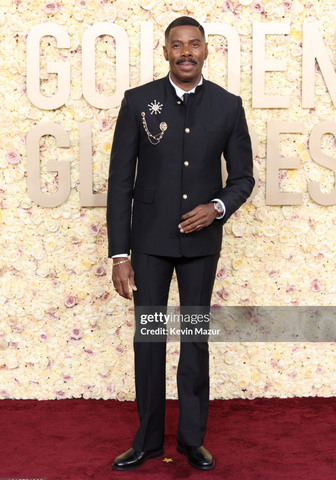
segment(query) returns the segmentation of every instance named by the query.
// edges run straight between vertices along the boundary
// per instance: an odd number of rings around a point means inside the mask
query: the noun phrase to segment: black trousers
[[[133,292],[135,306],[166,306],[173,272],[175,267],[179,291],[180,306],[210,306],[219,254],[200,257],[164,257],[132,252],[131,260],[135,275],[135,283],[138,290]],[[153,449],[163,445],[166,391],[166,342],[139,342],[133,341],[135,366],[135,378],[136,396],[140,425],[133,440],[132,447],[140,451]],[[202,446],[206,430],[209,402],[209,354],[207,341],[199,342],[180,342],[180,354],[177,372],[177,382],[179,405],[179,413],[177,437],[184,445]]]

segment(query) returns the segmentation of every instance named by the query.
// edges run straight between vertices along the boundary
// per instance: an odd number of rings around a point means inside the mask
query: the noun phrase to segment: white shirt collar
[[[169,79],[172,85],[174,86],[177,96],[182,99],[182,96],[186,93],[194,93],[197,87],[203,83],[203,75],[202,75],[199,83],[191,90],[187,92],[182,89],[179,87],[171,80],[170,73],[169,74]]]

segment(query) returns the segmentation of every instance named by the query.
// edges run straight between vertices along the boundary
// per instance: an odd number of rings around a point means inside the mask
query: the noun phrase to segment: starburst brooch
[[[153,103],[148,104],[149,110],[151,114],[155,113],[156,114],[161,114],[161,111],[163,106],[164,105],[159,102],[157,103],[155,99]]]

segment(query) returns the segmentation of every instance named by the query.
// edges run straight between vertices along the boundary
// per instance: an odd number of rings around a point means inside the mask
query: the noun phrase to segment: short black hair
[[[171,29],[176,27],[189,25],[197,27],[200,31],[203,38],[205,38],[205,34],[203,26],[196,20],[194,18],[186,16],[183,16],[176,19],[168,25],[167,29],[165,31],[165,42],[167,45],[169,36]]]

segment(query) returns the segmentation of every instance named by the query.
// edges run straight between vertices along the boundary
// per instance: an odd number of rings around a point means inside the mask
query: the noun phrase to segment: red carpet
[[[309,397],[288,399],[221,400],[211,401],[205,445],[215,458],[216,466],[213,470],[206,472],[196,470],[187,464],[185,457],[176,452],[175,445],[178,411],[177,401],[167,399],[165,453],[163,457],[148,460],[144,466],[131,472],[112,471],[111,465],[115,457],[131,447],[131,443],[138,424],[135,402],[126,402],[82,399],[45,401],[23,400],[1,400],[0,421],[1,429],[0,478],[45,478],[49,480],[79,480],[138,479],[146,478],[152,480],[195,478],[213,478],[227,480],[334,480],[336,475],[336,403],[334,398]],[[162,462],[165,457],[172,458],[173,462]]]

